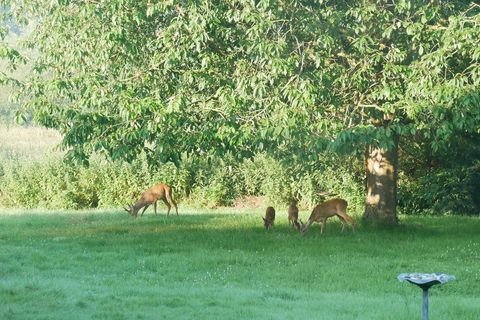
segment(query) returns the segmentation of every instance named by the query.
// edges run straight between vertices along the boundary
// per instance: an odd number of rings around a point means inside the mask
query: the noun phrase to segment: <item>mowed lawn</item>
[[[267,232],[263,228],[261,218],[263,211],[191,211],[180,208],[180,216],[165,217],[164,208],[160,205],[158,217],[149,209],[142,218],[132,219],[126,212],[116,211],[43,212],[35,211],[0,211],[0,319],[409,319],[419,319],[421,315],[421,290],[411,284],[398,282],[397,275],[404,272],[439,272],[456,275],[457,280],[430,289],[430,319],[480,319],[480,219],[465,217],[401,217],[401,226],[393,229],[376,229],[359,226],[354,234],[350,228],[341,233],[337,218],[331,219],[322,236],[317,225],[303,236],[289,229],[285,212],[277,212],[276,226]],[[301,212],[304,221],[308,212]]]

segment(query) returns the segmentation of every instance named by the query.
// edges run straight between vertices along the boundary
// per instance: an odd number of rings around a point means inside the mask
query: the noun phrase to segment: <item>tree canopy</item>
[[[104,153],[110,157],[131,160],[144,150],[152,163],[171,161],[179,163],[183,157],[192,155],[206,157],[230,154],[242,159],[262,150],[283,157],[315,161],[319,153],[328,148],[363,153],[366,145],[391,150],[399,139],[421,137],[435,150],[451,145],[458,134],[479,134],[480,128],[480,5],[466,1],[329,1],[325,0],[309,1],[136,1],[130,0],[80,1],[2,0],[16,21],[35,21],[35,29],[26,45],[37,52],[31,57],[35,73],[29,79],[17,83],[21,89],[20,99],[40,124],[60,130],[64,137],[63,143],[71,158],[84,161],[94,152]],[[1,53],[15,62],[17,52],[4,49]]]

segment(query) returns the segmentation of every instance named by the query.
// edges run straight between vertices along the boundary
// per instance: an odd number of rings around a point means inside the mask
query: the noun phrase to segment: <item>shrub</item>
[[[197,161],[189,165],[190,175],[194,177],[191,185],[190,201],[207,207],[226,206],[232,205],[233,203],[242,193],[240,185],[241,177],[239,173],[238,168],[234,163],[232,159],[215,159],[208,161]]]
[[[69,187],[73,176],[73,169],[58,161],[46,161],[39,163],[25,164],[10,162],[5,165],[5,173],[1,180],[3,199],[3,205],[10,206],[30,208],[38,207],[51,208],[72,208],[76,207],[68,197]]]
[[[479,214],[478,199],[478,193],[480,186],[477,178],[480,174],[479,165],[471,168],[454,168],[438,170],[415,179],[404,178],[399,185],[399,206],[402,212],[409,214]]]
[[[363,185],[361,176],[358,172],[358,166],[354,165],[356,160],[338,156],[333,157],[329,154],[325,154],[321,161],[310,164],[303,162],[282,162],[261,154],[256,156],[253,160],[244,162],[240,167],[245,187],[246,195],[253,191],[253,195],[265,195],[273,205],[286,205],[292,200],[298,200],[300,207],[311,208],[323,198],[321,193],[326,192],[346,198],[354,210],[363,204]]]
[[[468,169],[468,175],[467,188],[470,194],[471,198],[472,201],[475,208],[475,212],[476,214],[480,214],[480,161],[477,161],[472,167]]]
[[[98,207],[119,207],[135,201],[143,190],[159,182],[167,183],[173,186],[175,200],[184,199],[198,205],[211,207],[232,205],[236,199],[246,195],[265,196],[272,205],[287,205],[291,199],[300,200],[301,206],[310,208],[321,199],[319,191],[328,191],[351,200],[360,197],[360,183],[356,180],[354,172],[345,165],[328,166],[326,161],[315,166],[309,166],[303,163],[284,163],[261,154],[240,164],[232,158],[201,160],[187,158],[179,169],[171,163],[150,167],[145,155],[141,155],[131,163],[111,161],[98,158],[93,159],[88,167],[67,165],[59,158],[25,164],[12,161],[2,165],[0,178],[1,206],[32,208],[35,207],[76,209]]]

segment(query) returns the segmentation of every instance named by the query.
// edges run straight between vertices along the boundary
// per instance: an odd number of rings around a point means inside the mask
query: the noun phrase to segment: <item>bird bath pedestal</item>
[[[402,282],[407,281],[420,287],[423,291],[422,314],[422,320],[429,320],[429,312],[428,291],[431,286],[438,284],[443,284],[451,280],[455,280],[455,276],[451,275],[442,274],[434,273],[430,274],[424,273],[403,273],[398,276],[398,280]]]

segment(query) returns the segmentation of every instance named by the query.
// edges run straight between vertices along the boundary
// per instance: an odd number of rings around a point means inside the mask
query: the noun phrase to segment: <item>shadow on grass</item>
[[[133,218],[126,213],[115,211],[85,211],[62,213],[50,213],[27,211],[22,214],[0,215],[0,239],[42,238],[46,237],[50,239],[71,238],[88,240],[112,237],[116,237],[118,241],[140,240],[144,237],[148,242],[157,239],[173,239],[177,241],[188,241],[189,239],[210,244],[214,242],[221,243],[229,240],[236,241],[240,238],[247,242],[293,241],[300,242],[316,241],[332,239],[358,239],[371,237],[400,238],[415,236],[421,238],[441,237],[445,234],[455,237],[472,237],[477,235],[480,228],[480,219],[475,217],[444,216],[440,217],[422,217],[402,216],[397,226],[374,226],[357,222],[357,227],[354,233],[349,226],[342,233],[339,221],[335,218],[329,219],[324,234],[320,234],[319,225],[314,223],[306,234],[302,235],[288,226],[286,217],[277,218],[275,227],[269,230],[264,230],[261,219],[261,214],[190,213],[183,213],[178,216],[162,214],[155,215],[151,212],[147,212],[143,217]]]
[[[268,231],[263,228],[260,214],[227,214],[223,213],[183,214],[170,216],[149,214],[135,219],[120,211],[104,212],[83,212],[38,214],[0,215],[0,237],[4,258],[0,254],[0,264],[4,263],[4,277],[14,277],[19,274],[46,280],[44,287],[49,289],[52,283],[58,286],[65,280],[65,291],[70,293],[72,277],[85,282],[79,282],[78,307],[82,307],[86,301],[83,292],[93,286],[97,286],[97,292],[119,290],[126,301],[155,285],[179,290],[182,295],[190,295],[193,289],[206,287],[213,293],[224,287],[227,292],[233,288],[254,288],[256,301],[276,301],[297,303],[314,292],[332,294],[340,300],[348,293],[358,294],[359,302],[369,296],[411,289],[397,282],[395,276],[402,272],[420,271],[453,273],[460,279],[474,279],[468,285],[459,281],[455,290],[464,297],[479,291],[476,286],[479,245],[472,231],[480,229],[480,219],[459,217],[402,217],[400,226],[393,228],[374,228],[359,226],[354,234],[349,228],[342,233],[340,224],[336,218],[330,220],[323,236],[316,224],[303,236],[289,228],[286,216],[278,216],[275,227]],[[131,287],[139,283],[142,289],[137,293]],[[323,296],[319,294],[311,302],[321,301]],[[172,309],[177,306],[176,300],[170,300]],[[213,302],[224,300],[221,296]],[[295,294],[296,290],[305,293]],[[47,292],[47,296],[56,294]]]
[[[398,225],[380,225],[374,226],[367,224],[362,224],[362,231],[369,233],[386,233],[399,236],[406,235],[417,235],[423,237],[430,237],[441,236],[445,234],[456,237],[474,237],[478,235],[478,231],[480,227],[480,217],[464,216],[401,216]]]

